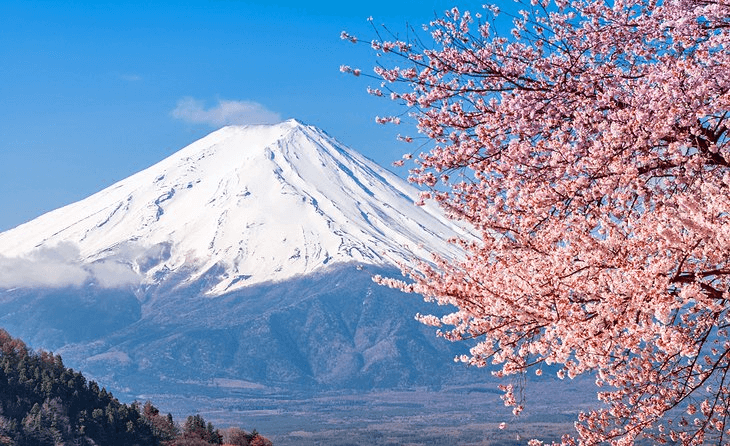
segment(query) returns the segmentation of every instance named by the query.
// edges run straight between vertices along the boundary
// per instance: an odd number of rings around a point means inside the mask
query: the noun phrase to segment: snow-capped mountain
[[[371,275],[399,276],[398,263],[436,253],[453,258],[461,254],[447,239],[460,234],[460,229],[430,206],[415,206],[419,192],[403,180],[341,144],[319,130],[292,120],[269,126],[226,127],[207,136],[162,161],[83,200],[51,212],[0,235],[0,326],[33,346],[61,354],[67,364],[132,401],[169,396],[168,412],[197,413],[199,401],[215,399],[214,406],[253,411],[260,397],[298,392],[308,395],[329,391],[367,391],[374,388],[408,388],[475,381],[477,373],[451,361],[469,347],[435,337],[434,330],[415,321],[414,314],[440,310],[416,296],[375,284]]]
[[[446,241],[460,230],[433,207],[413,205],[418,199],[418,191],[399,177],[344,146],[319,129],[291,120],[275,125],[225,127],[197,141],[160,162],[85,199],[59,209],[0,234],[0,251],[5,257],[32,258],[35,252],[72,244],[80,265],[115,266],[117,273],[136,276],[142,284],[158,283],[173,275],[189,283],[214,272],[205,293],[212,297],[254,284],[287,279],[337,263],[352,262],[375,265],[392,265],[417,258],[428,259],[432,251],[450,257],[458,256],[458,250]]]

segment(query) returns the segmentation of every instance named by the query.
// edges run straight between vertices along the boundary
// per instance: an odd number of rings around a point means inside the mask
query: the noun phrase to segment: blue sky
[[[338,38],[343,29],[370,40],[373,36],[367,17],[394,30],[404,30],[407,23],[419,26],[454,5],[455,1],[429,0],[413,1],[297,2],[216,0],[180,2],[148,1],[64,1],[4,0],[0,5],[0,195],[0,231],[8,229],[48,211],[83,198],[149,166],[221,126],[222,118],[244,120],[253,115],[276,119],[295,118],[321,128],[343,142],[386,166],[412,147],[396,141],[393,135],[406,129],[389,129],[374,123],[374,116],[386,114],[393,106],[389,101],[368,96],[365,89],[375,81],[341,74],[338,66],[345,64],[371,71],[376,58],[366,45],[353,45]]]

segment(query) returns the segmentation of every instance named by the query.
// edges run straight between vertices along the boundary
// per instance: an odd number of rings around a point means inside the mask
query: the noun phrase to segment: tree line
[[[52,446],[63,445],[86,446],[98,445],[119,446],[149,445],[154,446],[202,446],[226,444],[236,446],[271,446],[272,442],[254,431],[250,433],[238,428],[230,428],[222,431],[199,415],[189,415],[183,424],[177,424],[170,413],[163,415],[151,402],[126,404],[119,402],[112,394],[92,380],[88,380],[80,373],[65,367],[60,356],[44,351],[32,352],[23,341],[12,337],[4,330],[0,328],[0,444],[12,446]]]

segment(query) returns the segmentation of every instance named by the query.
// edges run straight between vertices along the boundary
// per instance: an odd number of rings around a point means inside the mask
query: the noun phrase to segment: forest
[[[80,373],[65,367],[60,356],[45,351],[33,352],[22,340],[12,337],[4,330],[0,328],[0,444],[11,446],[52,446],[63,445],[86,446],[98,445],[121,446],[145,445],[156,446],[202,446],[215,445],[248,446],[271,446],[272,442],[255,431],[249,432],[236,428],[218,429],[199,414],[189,416],[182,424],[176,423],[171,414],[162,414],[151,402],[126,404],[120,402],[109,392],[94,381],[88,380]]]

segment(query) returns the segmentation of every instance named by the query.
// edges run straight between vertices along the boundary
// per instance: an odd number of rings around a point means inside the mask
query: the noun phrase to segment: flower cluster
[[[468,256],[458,264],[438,258],[407,271],[416,283],[387,282],[418,293],[438,303],[458,308],[446,317],[418,316],[424,323],[442,327],[445,338],[456,340],[476,337],[480,341],[463,360],[478,366],[498,364],[501,377],[557,363],[560,378],[595,373],[601,407],[579,415],[576,438],[564,437],[565,444],[630,444],[640,437],[685,444],[722,444],[730,439],[730,341],[726,330],[730,325],[730,138],[730,5],[724,0],[626,0],[614,2],[583,0],[533,2],[517,17],[511,39],[496,34],[489,22],[498,11],[487,8],[480,16],[454,10],[429,25],[433,42],[426,48],[422,40],[370,43],[376,51],[391,53],[401,65],[375,69],[395,100],[409,108],[420,133],[434,141],[431,149],[416,159],[411,180],[432,189],[431,195],[451,216],[469,223],[481,236],[478,242],[461,241]],[[511,387],[506,386],[505,402],[522,411]]]

